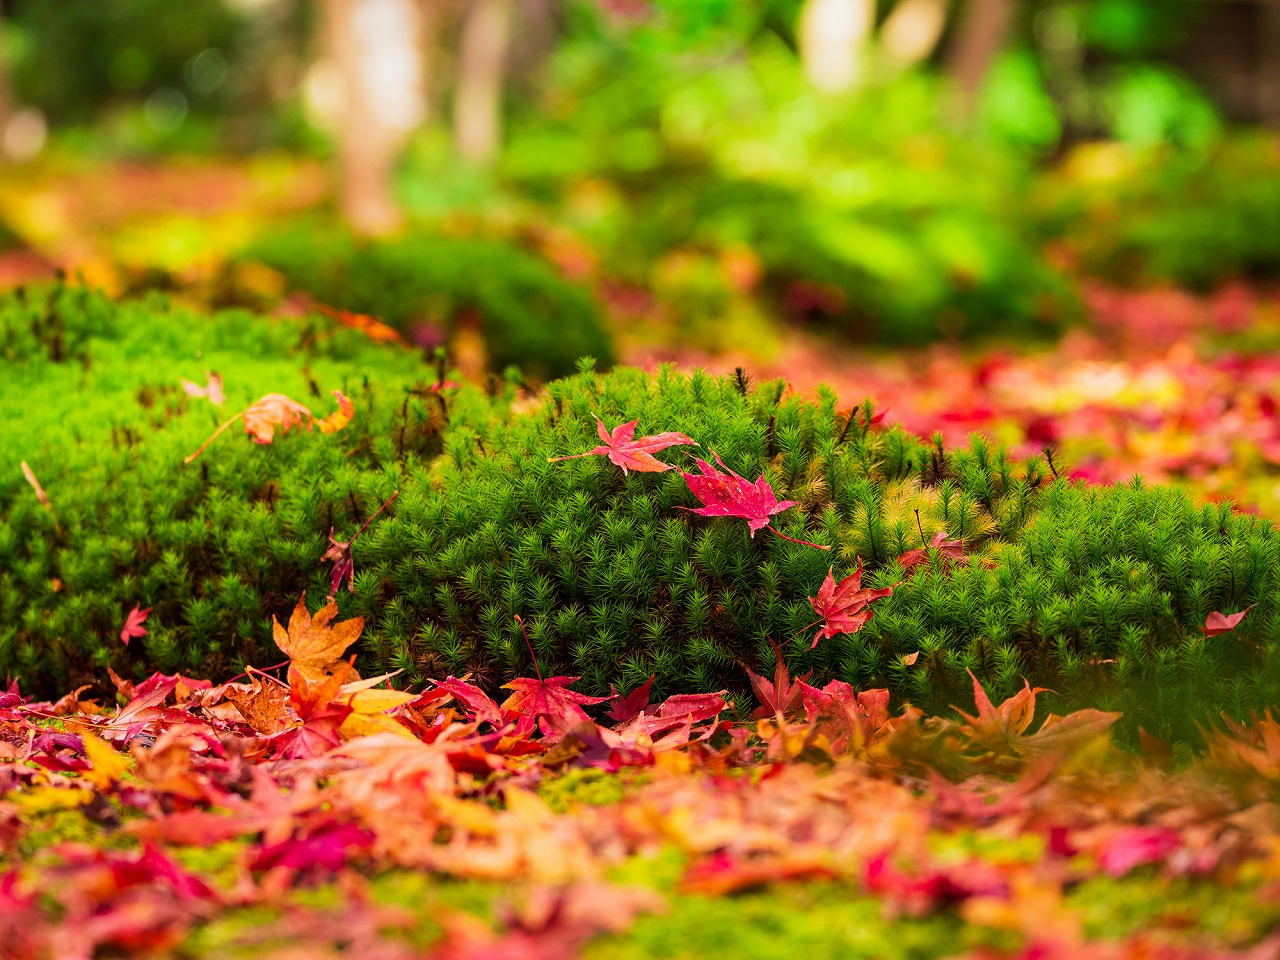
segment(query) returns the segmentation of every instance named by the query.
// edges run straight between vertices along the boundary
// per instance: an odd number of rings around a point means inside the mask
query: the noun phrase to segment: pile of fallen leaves
[[[651,700],[650,684],[604,699],[576,693],[572,677],[517,678],[502,703],[464,678],[449,677],[415,693],[390,689],[388,676],[360,679],[345,653],[363,629],[360,619],[338,622],[332,600],[312,616],[302,602],[274,636],[288,662],[222,683],[158,674],[137,685],[113,675],[119,706],[81,698],[84,688],[53,702],[30,702],[14,686],[0,696],[0,956],[77,958],[121,954],[503,958],[698,956],[721,947],[754,956],[751,945],[712,942],[717,907],[739,912],[744,944],[770,902],[794,911],[794,890],[810,892],[819,956],[882,956],[869,931],[846,924],[817,932],[823,902],[873,908],[890,944],[915,944],[891,955],[1050,958],[1259,958],[1280,956],[1280,724],[1269,718],[1207,732],[1203,755],[1173,754],[1152,741],[1144,758],[1120,751],[1106,733],[1118,715],[1088,711],[1036,721],[1037,690],[1028,687],[998,706],[974,682],[975,708],[949,719],[890,709],[888,692],[790,677],[780,660],[773,678],[748,675],[762,706],[750,717],[734,715],[721,692]]]

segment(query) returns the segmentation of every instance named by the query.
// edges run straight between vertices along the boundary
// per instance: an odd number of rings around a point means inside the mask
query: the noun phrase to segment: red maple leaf
[[[436,683],[435,689],[447,693],[470,711],[474,720],[481,722],[487,722],[496,727],[502,727],[501,713],[497,704],[478,687],[463,680],[450,676],[444,681]]]
[[[862,564],[860,560],[854,573],[835,583],[831,567],[816,597],[808,598],[815,611],[823,621],[822,627],[815,636],[810,649],[814,648],[822,639],[844,633],[857,633],[871,617],[870,603],[874,600],[892,595],[893,588],[871,589],[861,587]]]
[[[704,460],[695,458],[703,476],[681,472],[691,491],[704,503],[701,508],[677,507],[702,516],[741,518],[748,521],[751,537],[759,530],[768,526],[771,517],[797,505],[794,501],[778,501],[775,493],[762,474],[754,484],[729,469],[713,450],[712,457],[725,472],[720,472]],[[825,550],[830,547],[795,539],[769,527],[778,536],[789,541]]]
[[[1233,630],[1256,604],[1252,604],[1244,610],[1227,616],[1220,612],[1211,612],[1207,618],[1204,627],[1205,637],[1213,637]]]
[[[669,432],[633,439],[639,420],[635,420],[616,426],[611,433],[597,416],[597,431],[603,443],[592,450],[581,454],[549,458],[548,463],[596,455],[607,455],[610,461],[622,468],[626,475],[631,469],[640,472],[662,472],[672,469],[672,465],[659,462],[653,454],[674,445],[696,445],[696,441],[681,433]]]
[[[619,723],[625,723],[648,709],[651,686],[656,676],[652,674],[645,682],[632,690],[626,695],[619,694],[611,684],[610,688],[611,692],[609,712],[610,718]]]
[[[142,625],[148,617],[151,608],[141,609],[136,605],[128,615],[119,635],[123,643],[127,646],[130,639],[142,637],[147,635],[147,631]]]
[[[908,551],[900,555],[897,560],[904,572],[909,572],[920,565],[932,562],[930,551],[935,551],[938,557],[949,563],[967,560],[963,540],[948,539],[945,531],[938,531],[927,548],[919,548]]]
[[[578,677],[559,676],[546,679],[518,678],[502,686],[515,691],[501,706],[505,718],[523,720],[525,725],[530,725],[535,718],[544,736],[565,732],[577,724],[590,719],[580,706],[601,703],[609,698],[593,697],[567,689]]]
[[[322,557],[322,561],[329,561],[334,564],[330,572],[330,586],[329,597],[333,598],[345,582],[350,592],[354,592],[353,576],[354,572],[354,563],[351,551],[352,545],[379,514],[398,497],[398,489],[366,520],[349,541],[338,541],[334,538],[332,527],[329,536],[330,546]]]
[[[801,708],[803,688],[812,670],[793,683],[780,651],[775,650],[775,674],[773,683],[744,666],[753,689],[762,706],[753,712],[753,716],[762,717],[792,713]]]

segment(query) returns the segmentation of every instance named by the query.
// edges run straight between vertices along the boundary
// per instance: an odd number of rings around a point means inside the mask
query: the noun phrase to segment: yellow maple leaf
[[[100,790],[106,790],[111,783],[117,780],[129,769],[130,761],[129,757],[119,752],[109,744],[91,732],[85,731],[81,733],[86,756],[93,767],[81,776]]]
[[[312,616],[307,613],[304,593],[291,615],[287,631],[273,616],[273,636],[278,647],[290,660],[289,674],[291,683],[296,675],[311,684],[321,684],[330,677],[341,662],[341,658],[347,647],[357,640],[364,627],[364,618],[357,617],[329,625],[339,610],[332,599]]]

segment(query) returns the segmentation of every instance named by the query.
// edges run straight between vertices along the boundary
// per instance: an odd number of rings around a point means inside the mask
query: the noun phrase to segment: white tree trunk
[[[326,28],[329,49],[342,85],[338,121],[340,179],[339,194],[343,215],[359,233],[382,234],[398,228],[402,217],[392,197],[391,180],[395,163],[411,132],[422,120],[425,112],[422,40],[422,17],[414,0],[325,0]]]
[[[854,87],[861,78],[864,48],[874,26],[875,0],[806,0],[801,12],[798,27],[798,40],[805,73],[815,88],[825,92],[838,93]]]
[[[949,0],[902,0],[893,9],[881,28],[880,35],[881,44],[888,59],[899,66],[912,66],[927,60],[935,51],[945,29]]]
[[[511,28],[512,0],[473,0],[464,18],[457,65],[453,123],[456,146],[460,155],[468,161],[477,164],[488,164],[496,158],[501,143],[503,90]]]

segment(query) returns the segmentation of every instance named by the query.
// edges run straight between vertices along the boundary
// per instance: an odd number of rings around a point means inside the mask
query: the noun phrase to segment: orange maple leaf
[[[325,418],[316,418],[306,406],[282,394],[267,394],[226,421],[195,451],[184,459],[184,463],[190,463],[211,443],[237,420],[243,420],[245,431],[259,444],[273,443],[276,427],[285,433],[297,426],[300,432],[315,426],[325,433],[333,433],[345,427],[354,416],[354,405],[340,391],[334,390],[339,406],[337,411]]]
[[[304,594],[291,615],[287,630],[273,616],[273,635],[278,648],[290,658],[289,676],[291,685],[298,676],[312,684],[322,684],[341,668],[345,674],[347,666],[341,659],[344,652],[359,637],[364,625],[364,618],[357,617],[330,625],[338,610],[337,605],[331,600],[313,615],[308,615]]]

